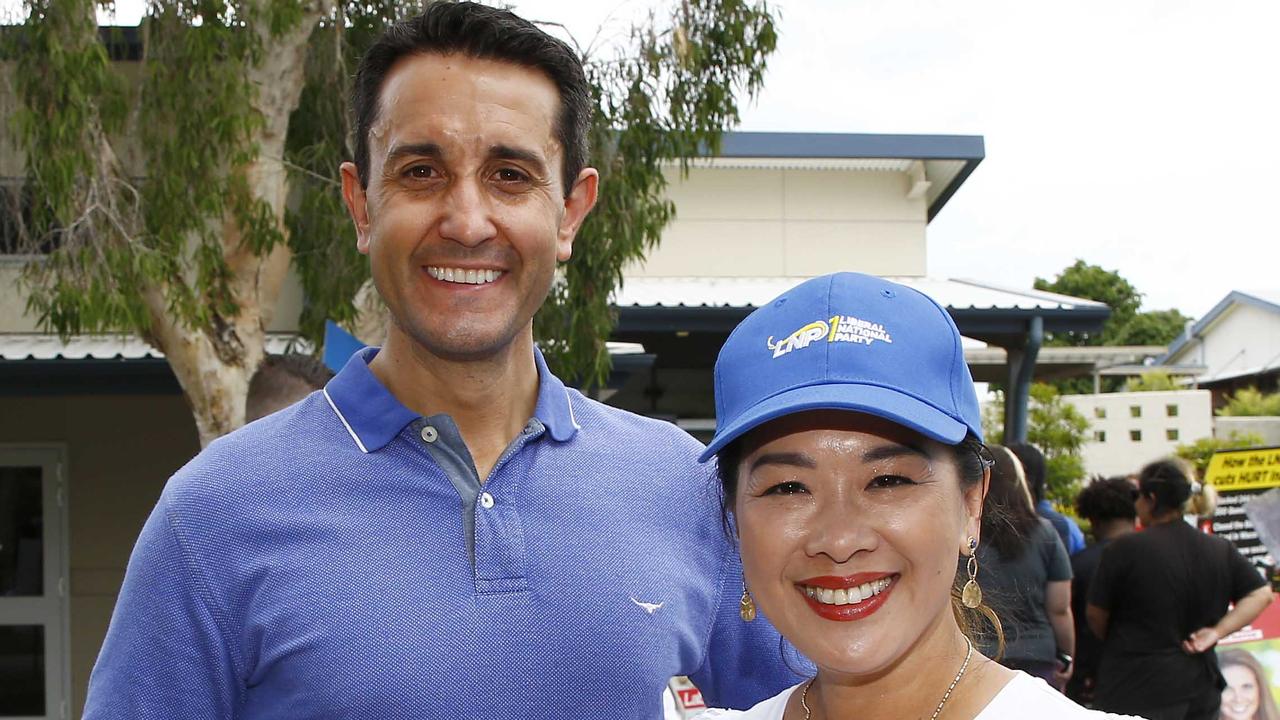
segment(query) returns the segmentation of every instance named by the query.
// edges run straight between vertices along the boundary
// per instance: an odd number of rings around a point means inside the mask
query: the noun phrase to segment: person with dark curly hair
[[[1097,478],[1081,491],[1076,500],[1077,514],[1090,523],[1094,542],[1071,558],[1073,575],[1072,586],[1072,608],[1076,631],[1076,652],[1073,675],[1066,688],[1067,695],[1081,704],[1091,703],[1101,643],[1088,628],[1086,617],[1088,590],[1103,550],[1115,539],[1135,530],[1137,489],[1126,476],[1108,478]]]
[[[1087,614],[1089,628],[1104,642],[1096,676],[1095,708],[1138,715],[1152,720],[1209,720],[1218,716],[1224,680],[1213,649],[1218,640],[1252,622],[1272,602],[1272,592],[1261,574],[1226,539],[1203,534],[1183,520],[1183,508],[1192,495],[1192,484],[1181,464],[1171,459],[1151,463],[1140,471],[1136,512],[1145,529],[1113,540],[1103,552],[1089,592]]]

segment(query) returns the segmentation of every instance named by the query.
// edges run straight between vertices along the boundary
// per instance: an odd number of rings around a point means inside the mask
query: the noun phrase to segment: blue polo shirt
[[[778,635],[763,620],[744,624],[737,615],[742,576],[736,555],[722,528],[719,501],[709,471],[694,462],[701,446],[678,428],[594,402],[553,377],[538,354],[539,390],[535,413],[482,485],[449,417],[422,418],[399,403],[367,368],[375,349],[356,355],[323,391],[213,443],[170,480],[137,543],[89,689],[85,718],[383,719],[388,718],[661,718],[661,692],[669,676],[690,674],[713,706],[747,707],[797,681],[781,660]]]

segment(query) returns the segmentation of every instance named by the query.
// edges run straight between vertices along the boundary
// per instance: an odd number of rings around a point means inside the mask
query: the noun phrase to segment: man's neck
[[[1122,519],[1114,519],[1110,521],[1105,521],[1095,524],[1094,529],[1095,535],[1099,540],[1104,541],[1111,540],[1120,536],[1134,532],[1135,529],[1133,521]]]
[[[533,348],[531,329],[522,333],[507,347],[495,356],[477,360],[451,360],[434,356],[394,326],[389,332],[386,344],[370,364],[370,370],[404,406],[424,416],[448,414],[456,424],[471,454],[481,481],[485,481],[501,454],[524,427],[536,407],[539,383]]]

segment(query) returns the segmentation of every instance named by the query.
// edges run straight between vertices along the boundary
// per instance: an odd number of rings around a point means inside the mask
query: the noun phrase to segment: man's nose
[[[812,556],[825,555],[837,564],[846,562],[859,552],[874,550],[880,539],[870,518],[865,517],[856,500],[845,498],[828,498],[821,502],[809,525],[810,529],[805,547],[806,553]]]
[[[492,208],[489,197],[478,183],[469,179],[454,183],[447,193],[439,226],[440,233],[443,238],[470,247],[476,246],[494,237],[496,230],[492,216]]]

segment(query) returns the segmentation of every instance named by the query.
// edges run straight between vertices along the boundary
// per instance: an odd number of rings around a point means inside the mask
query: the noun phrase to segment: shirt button
[[[479,496],[480,505],[485,509],[489,509],[493,507],[495,503],[493,496],[489,492],[484,492]]]
[[[421,436],[424,441],[428,443],[434,443],[438,438],[438,431],[433,426],[427,425],[422,428],[421,432]]]

